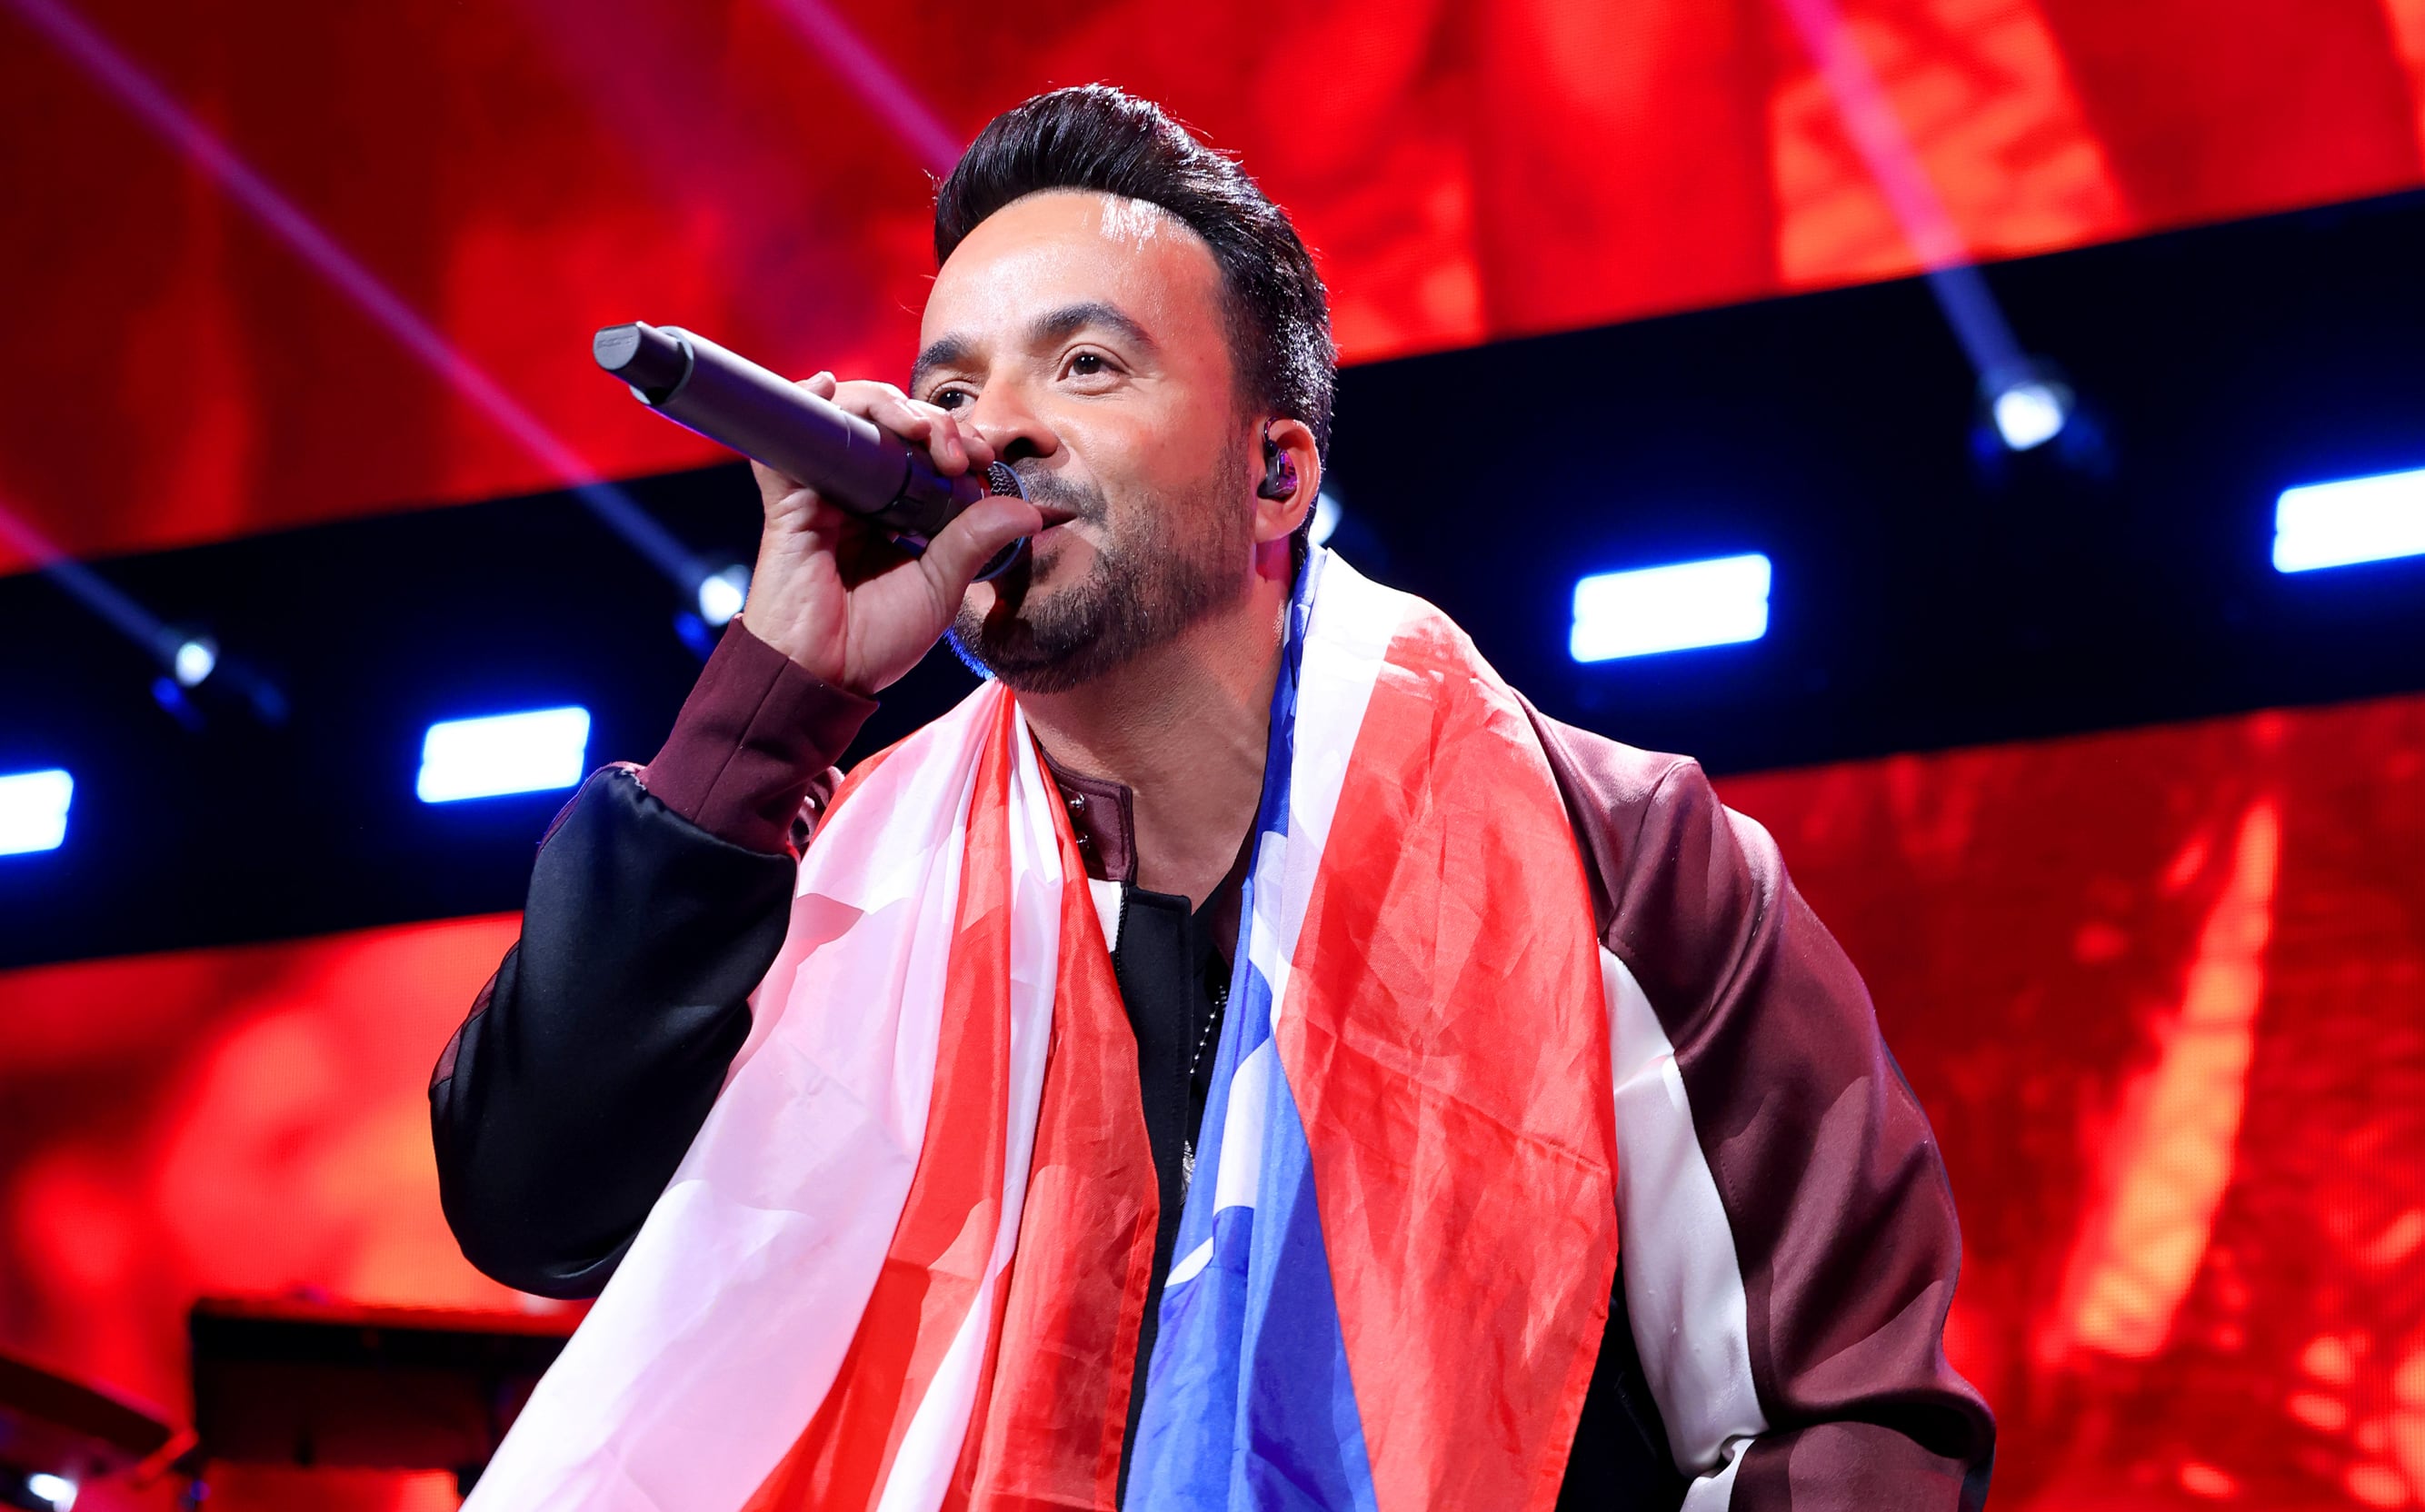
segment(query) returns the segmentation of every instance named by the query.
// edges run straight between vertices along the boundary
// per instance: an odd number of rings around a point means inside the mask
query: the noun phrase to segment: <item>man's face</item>
[[[959,645],[1016,690],[1050,693],[1084,684],[1247,593],[1254,551],[1252,440],[1237,400],[1220,273],[1207,246],[1181,221],[1154,206],[1086,191],[1032,195],[990,215],[966,238],[939,272],[926,307],[912,396],[939,405],[979,430],[1017,470],[1031,497],[1054,523],[1034,538],[1029,563],[968,592],[953,628]]]

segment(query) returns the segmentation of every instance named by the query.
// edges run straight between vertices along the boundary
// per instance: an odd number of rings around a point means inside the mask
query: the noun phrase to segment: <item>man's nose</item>
[[[1025,457],[1051,457],[1059,448],[1058,435],[1036,414],[1019,384],[988,384],[967,414],[966,421],[991,446],[1001,460],[1014,463]]]

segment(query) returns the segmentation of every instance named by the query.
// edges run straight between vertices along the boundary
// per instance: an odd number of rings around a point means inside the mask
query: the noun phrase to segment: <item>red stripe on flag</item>
[[[1111,1512],[1116,1503],[1117,1472],[1158,1221],[1158,1190],[1137,1075],[1136,1047],[1066,813],[1054,805],[1065,878],[1053,1037],[990,1394],[946,1511],[966,1505],[975,1512]]]
[[[1009,794],[1013,705],[1004,696],[980,753],[961,871],[961,893],[944,992],[934,1087],[918,1167],[884,1265],[836,1378],[814,1418],[747,1504],[746,1512],[847,1512],[875,1505],[906,1430],[982,1282],[1000,1223],[1007,1127],[1010,912]],[[853,1012],[857,1005],[834,1004],[828,1011]]]
[[[1415,619],[1392,643],[1360,729],[1305,917],[1277,1034],[1281,1063],[1303,1120],[1354,1387],[1381,1512],[1439,1507],[1546,1509],[1553,1504],[1605,1322],[1616,1258],[1614,1136],[1607,1016],[1582,858],[1552,776],[1521,707],[1454,628],[1433,613]]]

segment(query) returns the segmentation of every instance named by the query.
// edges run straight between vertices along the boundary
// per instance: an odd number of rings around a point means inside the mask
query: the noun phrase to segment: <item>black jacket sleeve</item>
[[[540,851],[530,886],[523,932],[449,1046],[432,1087],[433,1126],[444,1211],[468,1258],[484,1272],[521,1290],[554,1297],[588,1296],[600,1289],[697,1133],[750,1025],[746,998],[776,957],[785,931],[794,870],[790,856],[757,853],[715,837],[666,808],[627,769],[607,768],[589,778]]]
[[[874,705],[819,684],[736,626],[727,633],[659,757],[643,772],[619,765],[592,773],[539,848],[521,936],[442,1055],[431,1086],[433,1134],[443,1211],[467,1258],[488,1275],[522,1291],[566,1298],[599,1292],[700,1127],[749,1028],[748,996],[774,961],[786,931],[796,864],[782,823],[819,785],[830,789],[830,762]]]

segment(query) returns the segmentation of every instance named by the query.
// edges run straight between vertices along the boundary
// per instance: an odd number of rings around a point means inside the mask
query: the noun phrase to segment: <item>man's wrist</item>
[[[691,822],[736,845],[772,854],[785,850],[791,823],[811,786],[837,762],[877,702],[821,680],[734,620],[728,627],[658,755],[641,773],[650,793]]]
[[[797,616],[782,613],[783,605],[763,604],[755,597],[730,624],[732,629],[740,629],[766,647],[793,661],[807,676],[841,690],[840,670],[829,655],[819,655],[828,648],[811,642],[795,624]],[[753,616],[750,610],[761,612]]]

